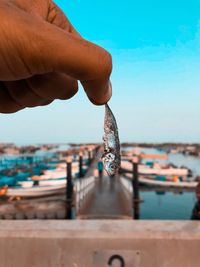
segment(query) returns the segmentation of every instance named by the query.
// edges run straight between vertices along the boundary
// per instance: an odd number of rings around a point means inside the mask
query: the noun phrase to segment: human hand
[[[78,85],[77,80],[81,81],[85,91],[91,102],[97,105],[105,104],[110,99],[112,92],[111,86],[109,80],[112,68],[112,60],[110,54],[100,47],[83,39],[74,28],[61,10],[50,0],[0,0],[0,16],[1,20],[0,27],[0,113],[12,113],[27,107],[32,107],[49,104],[55,99],[68,99],[74,96],[78,90]]]

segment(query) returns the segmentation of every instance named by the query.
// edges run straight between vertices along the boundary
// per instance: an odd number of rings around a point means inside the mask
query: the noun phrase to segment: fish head
[[[108,175],[111,177],[115,175],[118,169],[118,168],[115,161],[115,155],[112,153],[111,152],[104,154],[104,156],[102,158],[104,165],[104,167]]]

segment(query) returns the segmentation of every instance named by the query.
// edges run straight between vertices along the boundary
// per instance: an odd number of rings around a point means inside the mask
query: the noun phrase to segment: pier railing
[[[132,200],[132,203],[133,219],[138,220],[140,217],[140,202],[141,204],[139,189],[139,181],[138,177],[139,177],[138,171],[138,167],[139,159],[137,156],[134,156],[129,160],[132,164],[132,170],[122,169],[120,171],[121,174],[125,174],[127,173],[132,174],[132,179],[129,179],[125,177],[120,177],[120,181],[122,186],[125,190],[125,194],[127,197],[127,193]]]
[[[126,192],[129,196],[131,198],[133,194],[133,187],[130,179],[125,177],[126,176],[121,176],[120,178],[120,182],[122,186],[123,190],[124,188]]]
[[[75,183],[75,187],[74,191],[75,195],[75,203],[76,213],[77,213],[85,202],[88,197],[92,192],[94,188],[95,184],[95,177],[93,176],[89,177],[88,177],[81,179],[76,179]]]
[[[92,192],[95,186],[95,177],[90,175],[88,177],[88,173],[86,170],[86,174],[83,170],[83,151],[79,151],[79,168],[78,177],[76,178],[72,178],[72,157],[68,155],[66,162],[67,175],[66,180],[67,180],[66,193],[66,217],[67,219],[71,219],[75,218],[77,213],[78,213],[82,206],[86,201],[88,197]],[[89,149],[88,152],[88,168],[89,168],[93,161],[95,156],[98,151],[98,147],[93,150]]]

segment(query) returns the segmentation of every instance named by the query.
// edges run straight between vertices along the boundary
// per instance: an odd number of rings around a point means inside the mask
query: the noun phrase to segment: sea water
[[[140,206],[140,219],[159,220],[186,220],[190,219],[196,200],[195,192],[181,191],[174,190],[174,191],[161,190],[157,191],[146,187],[141,187],[140,197],[144,202]],[[191,169],[193,173],[193,178],[200,174],[200,158],[179,153],[170,153],[167,160],[154,160],[162,165],[172,163],[178,167],[185,166]],[[162,154],[166,152],[160,151],[156,149],[152,148],[139,148],[140,151],[149,154]],[[143,162],[150,160],[143,160]]]
[[[159,220],[187,220],[191,218],[192,210],[195,204],[196,200],[194,192],[179,192],[157,191],[140,191],[140,197],[144,202],[140,206],[140,219]]]

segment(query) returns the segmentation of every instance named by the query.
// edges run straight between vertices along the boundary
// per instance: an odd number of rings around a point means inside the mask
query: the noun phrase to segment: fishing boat
[[[182,188],[195,189],[198,184],[197,182],[193,181],[175,181],[177,182],[171,181],[166,181],[152,180],[147,178],[143,176],[139,178],[139,182],[142,184],[152,186],[157,186],[170,188],[168,187],[177,188]]]
[[[160,166],[162,165],[157,164],[151,167],[151,166],[143,164],[139,164],[138,169],[139,174],[144,175],[156,175],[175,176],[188,176],[189,172],[190,171],[186,168],[176,168],[171,166],[165,167]],[[125,170],[132,171],[132,163],[128,161],[123,160],[121,163],[121,168]]]
[[[0,175],[0,187],[7,186],[15,186],[16,185],[16,181],[15,177],[3,176],[2,178]]]
[[[26,187],[19,187],[7,188],[6,192],[6,196],[9,197],[22,197],[26,198],[39,197],[47,196],[64,193],[66,192],[66,179],[61,179],[59,180],[43,181],[39,181],[43,183],[41,184],[36,186],[28,187],[26,183]],[[78,179],[76,180],[75,187],[76,192],[78,192],[83,189],[86,188],[84,189],[91,187],[91,185],[94,185],[95,180],[94,176],[92,176],[82,180]]]
[[[183,189],[195,189],[198,184],[198,182],[194,181],[182,181],[178,180],[174,181],[164,180],[159,180],[155,178],[157,177],[149,177],[140,175],[139,178],[139,182],[142,186],[143,185],[154,187],[170,188]],[[125,174],[124,176],[131,180],[132,178],[132,174]]]
[[[6,194],[7,197],[37,197],[53,195],[61,193],[64,193],[66,189],[66,184],[61,185],[43,186],[37,186],[29,188],[24,188],[20,187],[16,188],[8,188]]]
[[[52,170],[44,170],[42,175],[39,176],[40,180],[58,179],[66,177],[66,163],[61,163],[57,165],[56,169]],[[76,176],[79,171],[79,164],[77,162],[73,162],[72,165],[72,175],[75,176]],[[82,167],[83,172],[85,172],[87,169],[87,167],[85,166]]]
[[[62,185],[66,185],[66,178],[62,178],[60,179],[55,179],[45,180],[41,180],[37,181],[37,185],[40,186],[51,186]],[[20,182],[18,184],[23,188],[30,188],[34,186],[35,181],[31,180],[26,181]]]

